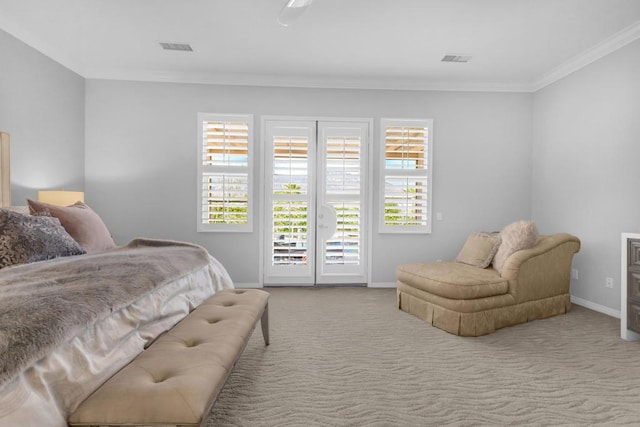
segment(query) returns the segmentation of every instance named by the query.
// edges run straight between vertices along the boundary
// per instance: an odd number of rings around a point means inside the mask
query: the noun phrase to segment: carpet
[[[395,289],[337,288],[269,288],[271,345],[265,348],[257,328],[207,419],[207,426],[364,426],[489,425],[533,425],[640,424],[640,344],[619,339],[619,320],[575,305],[568,314],[502,329],[490,335],[475,338],[454,336],[396,309]]]

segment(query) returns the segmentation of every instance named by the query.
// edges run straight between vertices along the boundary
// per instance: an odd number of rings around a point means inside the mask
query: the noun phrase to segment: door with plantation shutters
[[[366,283],[366,213],[368,141],[369,123],[335,121],[331,122],[267,120],[265,124],[265,195],[266,221],[264,245],[264,282],[269,285],[288,284],[310,285]]]
[[[366,230],[362,227],[366,224],[366,180],[367,138],[368,124],[362,123],[318,122],[318,129],[318,183],[317,204],[318,208],[317,247],[318,259],[316,273],[316,282],[324,284],[343,283],[366,283],[364,255]]]
[[[315,122],[299,122],[267,121],[265,125],[265,206],[266,210],[264,248],[265,259],[264,268],[264,281],[268,284],[290,284],[313,285],[315,280],[315,175],[316,145]]]

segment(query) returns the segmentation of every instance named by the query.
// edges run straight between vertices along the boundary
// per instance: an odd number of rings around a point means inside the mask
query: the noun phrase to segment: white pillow
[[[537,227],[533,221],[529,221],[521,220],[508,225],[500,232],[502,242],[493,259],[493,267],[500,275],[507,259],[514,253],[520,250],[528,249],[536,245],[539,237]]]

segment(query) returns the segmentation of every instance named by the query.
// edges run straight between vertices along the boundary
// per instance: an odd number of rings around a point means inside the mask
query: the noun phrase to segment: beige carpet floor
[[[358,288],[270,288],[270,315],[271,345],[265,348],[258,326],[207,420],[207,426],[408,426],[447,425],[640,425],[640,344],[620,340],[618,320],[575,305],[569,314],[502,329],[493,334],[475,338],[458,337],[435,328],[395,308],[395,290]]]

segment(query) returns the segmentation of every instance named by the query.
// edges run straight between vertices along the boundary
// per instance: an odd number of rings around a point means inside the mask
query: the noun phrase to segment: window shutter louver
[[[431,140],[432,120],[402,120],[382,119],[381,124],[381,134],[383,139],[382,172],[383,181],[382,190],[382,210],[380,232],[402,232],[429,233],[431,229],[431,154]]]
[[[227,122],[203,121],[204,141],[203,148],[204,154],[203,161],[203,165],[208,166],[248,166],[249,140],[249,124],[245,122]]]
[[[240,116],[205,114],[199,114],[201,137],[199,143],[200,156],[199,175],[201,179],[200,186],[198,231],[251,231],[251,209],[252,199],[251,185],[252,115]]]
[[[358,265],[361,261],[360,254],[361,250],[360,245],[362,235],[361,222],[362,208],[360,199],[362,171],[361,172],[362,142],[360,137],[329,137],[326,141],[326,157],[325,188],[327,202],[334,208],[336,215],[336,230],[334,236],[326,242],[325,253],[325,264],[330,265]]]
[[[272,196],[273,204],[273,210],[272,225],[273,229],[272,244],[272,265],[306,265],[308,248],[307,241],[308,230],[309,152],[309,138],[298,136],[276,136],[273,141],[273,192]]]

